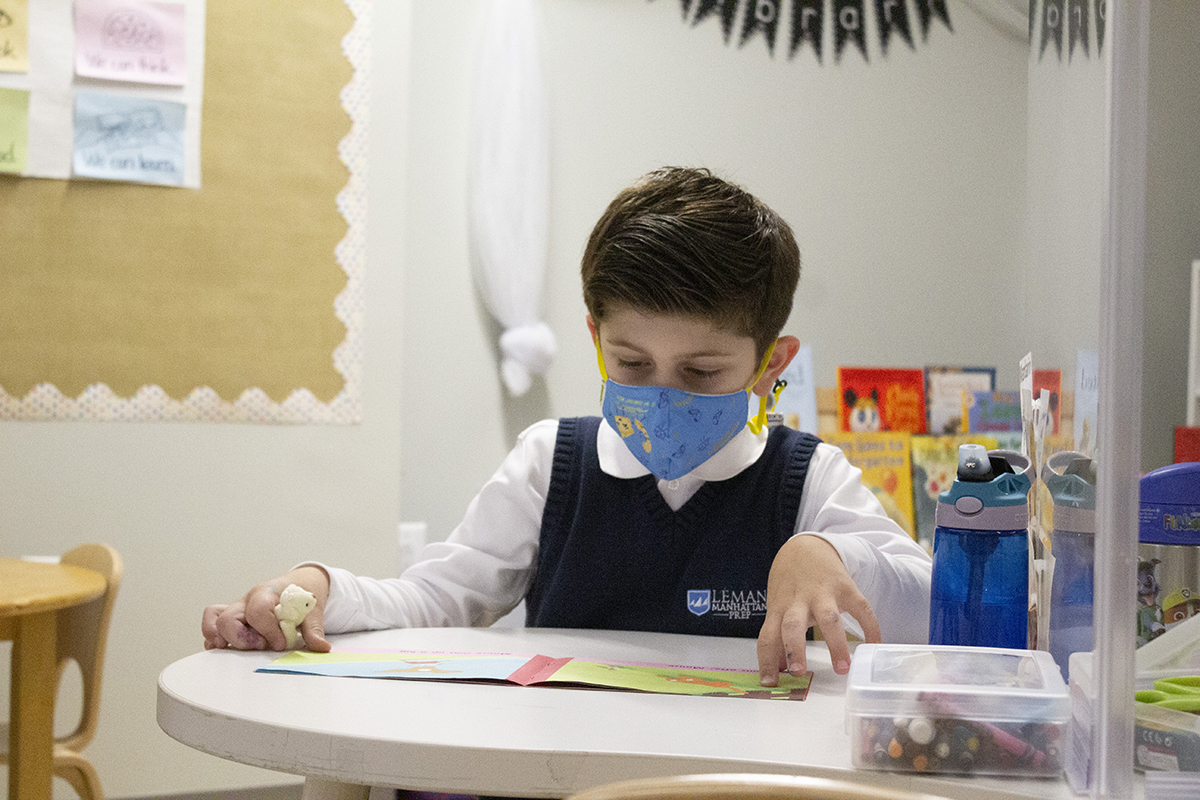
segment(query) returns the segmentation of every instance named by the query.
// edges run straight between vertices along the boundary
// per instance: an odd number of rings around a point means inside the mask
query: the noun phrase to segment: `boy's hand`
[[[274,610],[279,601],[279,595],[288,584],[296,584],[316,596],[316,603],[298,627],[307,649],[314,652],[330,652],[331,646],[324,637],[323,620],[324,609],[329,593],[329,579],[325,571],[317,567],[305,566],[252,588],[241,600],[229,605],[214,605],[206,608],[202,617],[202,629],[205,649],[284,650],[286,642]]]
[[[780,670],[800,675],[806,671],[806,633],[811,624],[819,628],[827,644],[835,672],[844,675],[849,669],[850,660],[845,631],[839,614],[848,612],[862,627],[867,642],[881,642],[879,625],[869,604],[851,579],[835,548],[820,536],[796,535],[780,548],[773,562],[768,579],[767,616],[757,641],[761,685],[776,687]]]

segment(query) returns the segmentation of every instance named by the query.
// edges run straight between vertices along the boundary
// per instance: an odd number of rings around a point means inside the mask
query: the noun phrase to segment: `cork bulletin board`
[[[200,189],[102,181],[0,177],[0,419],[43,419],[353,423],[360,420],[361,299],[364,241],[370,0],[254,0],[207,0]]]

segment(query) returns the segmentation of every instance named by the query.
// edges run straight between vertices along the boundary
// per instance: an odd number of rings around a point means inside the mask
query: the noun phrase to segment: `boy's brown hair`
[[[742,188],[718,178],[706,169],[666,167],[647,174],[615,197],[597,223],[588,240],[581,266],[584,300],[593,319],[599,326],[611,304],[626,304],[638,310],[705,318],[721,328],[754,338],[759,358],[779,335],[789,315],[800,270],[800,255],[791,229],[779,215]]]

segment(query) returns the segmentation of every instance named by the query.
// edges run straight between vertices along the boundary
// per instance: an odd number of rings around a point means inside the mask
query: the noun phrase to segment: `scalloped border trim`
[[[14,398],[0,389],[0,420],[304,423],[352,424],[361,422],[362,331],[363,309],[362,287],[366,253],[367,167],[370,83],[370,0],[345,0],[356,21],[342,41],[342,50],[353,69],[353,77],[340,93],[342,106],[351,119],[351,129],[338,145],[339,157],[350,173],[347,184],[336,196],[337,208],[348,224],[347,234],[335,249],[335,258],[348,277],[346,285],[334,302],[335,315],[346,325],[346,337],[333,352],[334,367],[344,378],[344,387],[328,404],[320,402],[307,388],[296,389],[281,403],[274,402],[259,388],[246,389],[234,402],[224,401],[209,387],[198,387],[182,400],[175,400],[157,385],[142,386],[131,399],[118,397],[103,382],[89,386],[76,398],[67,398],[51,383],[38,384],[24,398]]]

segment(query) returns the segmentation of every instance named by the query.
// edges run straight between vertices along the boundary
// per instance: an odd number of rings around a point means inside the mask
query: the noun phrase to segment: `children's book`
[[[864,432],[887,431],[917,433],[926,433],[925,381],[923,369],[890,368],[837,367],[837,386],[840,408],[840,427],[842,431]]]
[[[1022,417],[1021,400],[1019,391],[982,391],[963,396],[962,418],[966,421],[966,432],[971,433],[993,434],[1005,432],[1022,433]]]
[[[1047,433],[1057,436],[1060,432],[1060,403],[1062,388],[1062,372],[1058,369],[1035,369],[1033,371],[1033,398],[1038,399],[1044,389],[1050,393],[1050,412],[1052,420],[1051,428]]]
[[[949,490],[957,472],[959,446],[963,444],[980,444],[989,450],[997,449],[998,443],[992,436],[981,434],[965,434],[954,436],[940,436],[920,435],[911,437],[912,474],[914,514],[918,541],[929,550],[933,547],[936,507],[940,493]]]
[[[1174,449],[1174,462],[1179,463],[1200,461],[1200,427],[1194,426],[1177,426],[1175,430]]]
[[[953,435],[963,433],[967,430],[963,417],[964,395],[982,391],[994,391],[996,368],[990,367],[925,366],[925,390],[927,410],[927,433],[935,435]]]
[[[888,515],[910,535],[916,538],[916,531],[913,508],[912,467],[910,452],[911,434],[899,432],[836,432],[823,435],[823,440],[842,448],[851,464],[862,469],[862,483],[874,493]]]
[[[793,429],[814,434],[818,434],[818,414],[815,384],[813,378],[811,346],[802,346],[780,376],[786,384],[772,412],[781,415],[782,424]]]
[[[406,651],[313,653],[299,650],[291,652],[260,668],[258,672],[389,679],[479,682],[532,686],[585,687],[667,694],[794,700],[805,700],[813,673],[796,676],[782,672],[777,687],[760,686],[759,671],[646,663],[602,662],[534,655],[505,653],[459,653]]]

